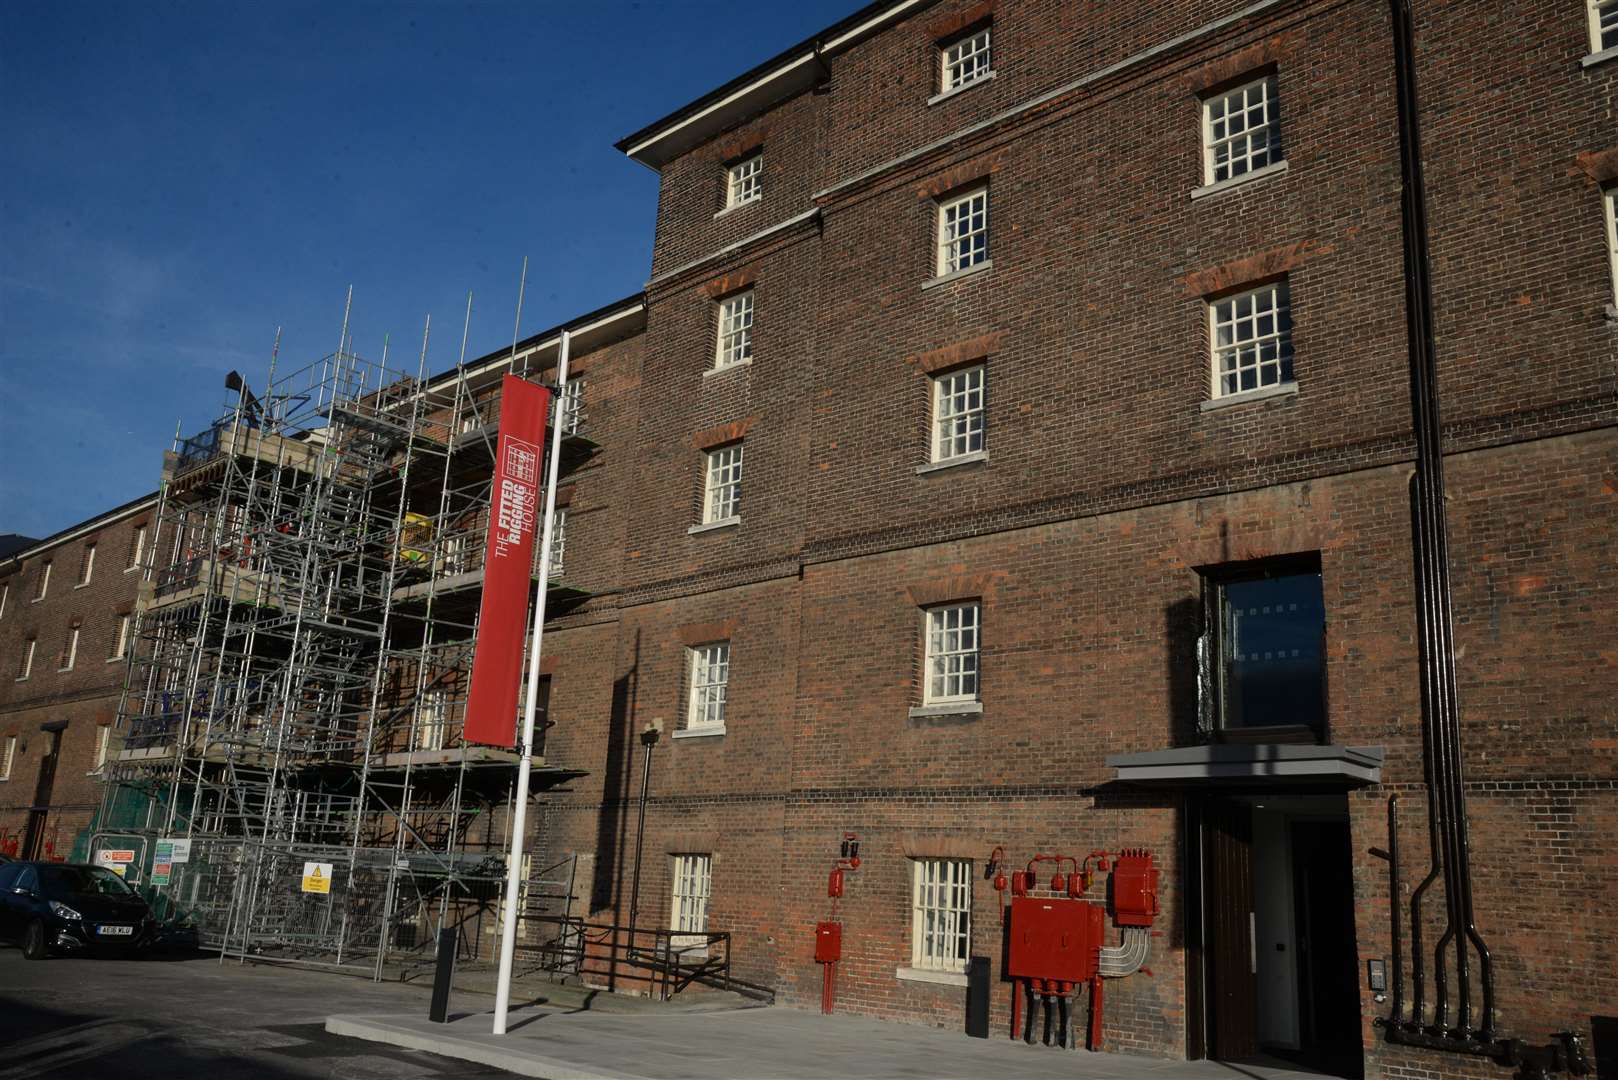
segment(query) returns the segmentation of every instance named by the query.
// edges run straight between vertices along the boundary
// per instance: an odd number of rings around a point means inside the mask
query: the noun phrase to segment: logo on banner
[[[497,556],[504,557],[514,548],[521,546],[526,538],[532,535],[536,517],[538,464],[540,460],[538,446],[508,436],[503,472],[497,498],[495,533],[492,540]]]

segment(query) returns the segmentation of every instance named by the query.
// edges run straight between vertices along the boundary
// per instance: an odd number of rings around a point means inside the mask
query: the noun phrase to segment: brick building
[[[1215,0],[1167,5],[882,0],[621,141],[621,150],[662,177],[653,265],[643,294],[570,325],[616,325],[574,357],[595,455],[564,488],[568,602],[547,624],[545,757],[574,771],[539,798],[536,860],[578,860],[579,908],[596,922],[728,935],[733,974],[807,1008],[821,995],[813,935],[840,838],[857,833],[863,862],[847,879],[837,1008],[911,1022],[960,1024],[970,956],[989,958],[996,1035],[1010,1023],[994,865],[1017,869],[1034,853],[1149,848],[1163,875],[1147,970],[1107,981],[1103,1046],[1142,1054],[1244,1060],[1262,1050],[1343,1075],[1499,1075],[1478,1057],[1388,1044],[1372,1025],[1416,979],[1372,986],[1370,965],[1391,961],[1398,922],[1409,968],[1412,893],[1430,867],[1411,477],[1416,463],[1394,26],[1386,5],[1366,0]],[[1609,678],[1618,659],[1618,372],[1617,9],[1609,0],[1540,0],[1508,19],[1463,2],[1429,0],[1415,28],[1460,718],[1477,929],[1491,951],[1497,1030],[1539,1045],[1570,1028],[1614,1053],[1618,730]],[[1399,902],[1389,902],[1387,805],[1403,799]],[[522,344],[523,367],[542,376],[557,360],[551,332]],[[1421,923],[1429,969],[1448,898],[1440,884]],[[627,969],[606,980],[621,990],[645,986]]]
[[[139,584],[138,570],[149,535],[153,497],[147,496],[12,552],[0,564],[0,653],[8,667],[0,684],[0,852],[13,857],[63,859],[85,857],[88,828],[101,801],[100,778],[106,764]]]
[[[1499,1071],[1470,1057],[1386,1045],[1371,1024],[1391,1008],[1367,982],[1367,962],[1391,957],[1386,801],[1404,797],[1402,918],[1428,864],[1410,499],[1413,441],[1392,20],[1383,3],[877,3],[621,141],[620,149],[662,176],[636,403],[604,445],[633,447],[634,464],[601,496],[620,516],[615,588],[554,625],[551,745],[591,774],[545,800],[547,850],[594,859],[592,910],[622,922],[629,912],[645,728],[656,727],[638,901],[642,921],[730,932],[735,969],[806,1008],[821,994],[812,936],[841,834],[859,834],[864,865],[848,878],[837,1008],[909,1021],[960,1024],[968,954],[991,958],[996,1032],[1008,1022],[997,896],[984,875],[992,854],[1150,847],[1165,875],[1148,974],[1108,981],[1104,1046],[1150,1055],[1241,1058],[1264,1047],[1342,1073],[1393,1075]],[[1615,288],[1612,186],[1618,176],[1611,4],[1535,3],[1531,18],[1481,19],[1476,5],[1428,2],[1416,27],[1472,870],[1479,926],[1492,951],[1498,1028],[1537,1042],[1566,1027],[1600,1035],[1618,1007],[1612,925],[1616,718],[1608,685],[1615,652]],[[587,573],[596,549],[581,544],[569,561]]]

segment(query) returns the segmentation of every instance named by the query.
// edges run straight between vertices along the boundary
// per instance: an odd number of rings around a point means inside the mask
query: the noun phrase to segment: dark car
[[[148,905],[121,877],[101,866],[39,862],[11,862],[0,865],[0,937],[19,943],[26,958],[38,961],[53,952],[128,956],[146,948],[155,937],[155,923]]]

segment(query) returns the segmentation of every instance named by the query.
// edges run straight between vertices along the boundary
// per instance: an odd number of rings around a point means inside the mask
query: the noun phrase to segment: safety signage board
[[[332,874],[333,863],[304,862],[302,885],[302,891],[306,893],[329,894]]]
[[[134,862],[136,854],[135,850],[121,849],[105,849],[97,852],[96,858],[99,863],[106,864],[125,864]]]
[[[156,841],[155,856],[158,861],[166,861],[176,864],[188,863],[192,841],[188,838],[169,838]],[[165,849],[168,853],[165,859]]]

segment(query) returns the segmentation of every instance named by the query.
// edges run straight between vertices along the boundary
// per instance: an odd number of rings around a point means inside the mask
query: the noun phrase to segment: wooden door
[[[1253,917],[1252,816],[1250,806],[1228,801],[1211,799],[1204,812],[1204,906],[1205,910],[1209,1056],[1219,1060],[1244,1060],[1257,1054],[1257,988]]]

